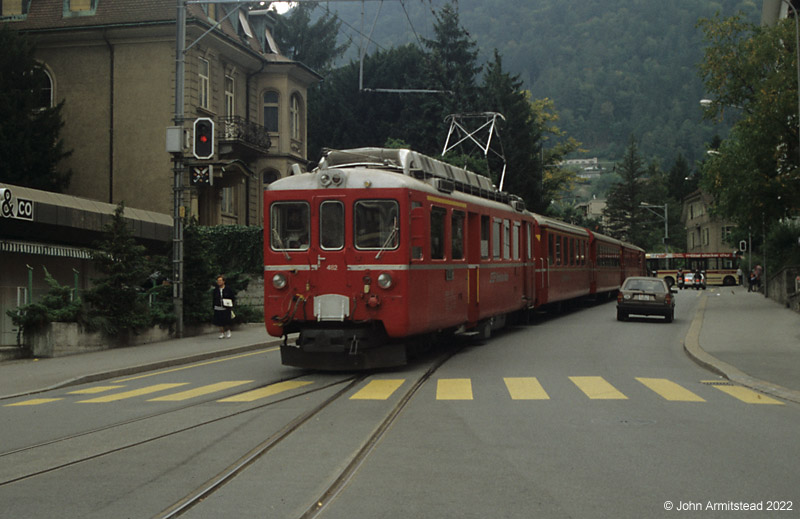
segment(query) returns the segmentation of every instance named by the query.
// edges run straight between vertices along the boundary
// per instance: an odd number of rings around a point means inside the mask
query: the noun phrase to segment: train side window
[[[549,244],[548,248],[549,262],[550,266],[555,264],[555,254],[554,235],[550,234],[548,234],[548,240]]]
[[[492,245],[493,253],[492,255],[493,259],[500,259],[501,255],[501,245],[500,241],[501,233],[501,227],[502,219],[495,218],[493,222],[492,237]]]
[[[571,265],[575,265],[576,263],[575,258],[576,260],[575,251],[575,239],[570,237],[569,242],[569,264]]]
[[[319,220],[320,236],[320,245],[322,249],[329,250],[338,250],[343,248],[344,244],[345,227],[344,214],[344,205],[338,201],[324,201],[320,206]]]
[[[309,246],[309,231],[310,213],[309,204],[305,202],[277,202],[272,205],[270,212],[271,246],[272,250],[307,250]]]
[[[455,260],[464,259],[464,228],[465,214],[460,211],[453,211],[451,218],[451,258]]]
[[[510,221],[506,219],[503,222],[503,259],[507,260],[511,258],[511,240]]]
[[[431,259],[444,259],[445,225],[447,211],[445,209],[438,207],[432,207],[430,215],[431,243]]]
[[[489,257],[490,226],[490,220],[489,216],[481,215],[481,259],[488,259]]]
[[[399,243],[398,204],[395,200],[360,200],[355,203],[354,219],[355,229],[355,245],[357,249],[365,250],[385,250],[396,249]]]
[[[512,249],[513,259],[517,260],[520,259],[520,222],[513,222],[512,243]]]
[[[561,236],[556,236],[555,239],[555,264],[557,265],[561,265],[561,250],[562,240]]]
[[[526,232],[526,244],[527,248],[526,255],[527,253],[526,259],[530,260],[532,257],[531,228],[530,224],[526,224],[525,226]]]

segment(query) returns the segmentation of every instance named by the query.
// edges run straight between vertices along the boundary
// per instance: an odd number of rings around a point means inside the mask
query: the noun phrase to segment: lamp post
[[[660,205],[655,205],[649,204],[645,202],[641,202],[640,205],[641,207],[646,209],[654,214],[659,217],[664,219],[664,238],[663,240],[665,248],[665,252],[669,252],[668,241],[669,237],[668,230],[668,204]],[[663,209],[663,214],[658,213],[655,209]]]

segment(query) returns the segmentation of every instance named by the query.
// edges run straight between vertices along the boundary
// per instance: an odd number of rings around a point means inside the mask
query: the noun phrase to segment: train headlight
[[[331,180],[334,185],[337,186],[341,185],[343,179],[340,173],[336,172],[338,173],[333,173],[332,177],[331,175]]]
[[[276,273],[272,278],[272,283],[274,288],[280,290],[287,286],[287,280],[285,275],[281,273]]]
[[[388,273],[381,273],[377,279],[378,285],[383,289],[388,289],[392,286],[393,282],[391,275]]]

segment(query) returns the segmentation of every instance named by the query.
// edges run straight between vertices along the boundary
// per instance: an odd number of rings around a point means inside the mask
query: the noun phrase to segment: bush
[[[17,341],[19,345],[21,333],[27,330],[34,330],[42,327],[51,322],[84,322],[84,312],[80,298],[72,299],[72,288],[66,285],[62,286],[54,278],[44,266],[45,275],[45,281],[49,287],[49,291],[40,302],[28,304],[13,310],[7,310],[7,314],[18,329]]]

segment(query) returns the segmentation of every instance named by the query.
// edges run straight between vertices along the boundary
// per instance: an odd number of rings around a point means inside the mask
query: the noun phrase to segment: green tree
[[[616,169],[622,181],[615,185],[609,194],[604,214],[608,222],[607,230],[614,237],[642,246],[646,241],[647,230],[641,224],[644,178],[646,173],[643,161],[639,154],[636,141],[631,137],[630,142],[622,161]]]
[[[148,260],[145,247],[136,242],[124,217],[124,204],[119,204],[115,210],[113,218],[104,229],[105,237],[95,245],[92,257],[95,267],[100,276],[92,279],[93,285],[84,295],[86,302],[90,304],[89,323],[91,327],[100,329],[109,335],[131,332],[135,333],[150,325],[150,320],[145,287],[147,287],[152,268]]]
[[[54,107],[50,107],[48,91],[49,82],[44,72],[34,58],[34,48],[27,37],[19,35],[4,24],[0,29],[0,81],[0,182],[58,192],[68,186],[72,171],[62,172],[57,169],[57,164],[71,153],[64,150],[64,143],[59,134],[63,124],[61,116],[63,101]]]
[[[740,227],[760,226],[763,219],[768,226],[782,218],[797,212],[800,195],[800,173],[798,157],[798,126],[796,42],[794,20],[782,20],[774,27],[760,26],[747,22],[738,16],[723,19],[719,16],[699,22],[708,44],[700,69],[707,91],[713,95],[713,101],[706,111],[706,117],[721,117],[727,110],[738,116],[730,134],[703,164],[701,185],[715,199],[715,210],[720,216],[738,223]]]
[[[282,54],[311,68],[320,72],[328,70],[336,59],[343,55],[349,46],[349,42],[337,46],[337,38],[342,22],[327,10],[312,22],[312,14],[319,5],[315,2],[300,3],[285,14],[277,16],[277,22],[274,34],[275,39]]]

